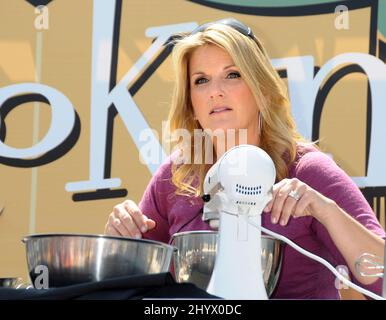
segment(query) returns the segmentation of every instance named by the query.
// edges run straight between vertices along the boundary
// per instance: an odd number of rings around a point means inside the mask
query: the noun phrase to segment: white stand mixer
[[[205,178],[203,198],[205,202],[203,220],[219,219],[219,234],[217,256],[212,276],[207,289],[209,293],[228,299],[252,299],[257,300],[268,299],[263,279],[261,264],[261,256],[257,253],[261,252],[261,231],[247,221],[251,220],[256,224],[261,225],[261,215],[262,211],[271,198],[271,192],[276,176],[275,167],[270,157],[260,148],[249,145],[239,145],[225,153],[208,172]]]
[[[361,293],[378,300],[386,299],[351,282],[343,276],[330,264],[322,258],[300,247],[290,240],[283,236],[265,228],[261,224],[261,215],[262,211],[272,197],[272,189],[276,176],[274,163],[267,153],[258,147],[250,145],[239,145],[228,150],[211,168],[206,175],[204,183],[204,204],[203,221],[209,221],[212,228],[219,228],[218,235],[218,249],[214,269],[207,290],[211,294],[227,299],[250,299],[259,300],[268,298],[263,279],[261,264],[261,236],[261,231],[286,243],[299,252],[327,267],[340,281]],[[386,291],[384,282],[384,296]]]

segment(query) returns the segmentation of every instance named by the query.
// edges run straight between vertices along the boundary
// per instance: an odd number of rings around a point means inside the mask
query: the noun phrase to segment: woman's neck
[[[213,164],[227,151],[233,147],[242,144],[248,144],[252,145],[259,146],[260,142],[260,137],[258,133],[249,131],[243,134],[237,130],[234,138],[228,140],[226,135],[220,137],[214,136],[212,140],[214,153],[213,158]]]

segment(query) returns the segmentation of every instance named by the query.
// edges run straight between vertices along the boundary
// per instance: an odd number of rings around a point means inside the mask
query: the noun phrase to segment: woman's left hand
[[[298,179],[293,178],[291,179],[284,179],[273,186],[272,199],[267,205],[264,210],[264,212],[271,212],[271,221],[274,225],[279,222],[281,226],[286,226],[291,216],[294,218],[305,216],[313,216],[322,223],[328,211],[328,207],[332,205],[334,201],[326,197]]]

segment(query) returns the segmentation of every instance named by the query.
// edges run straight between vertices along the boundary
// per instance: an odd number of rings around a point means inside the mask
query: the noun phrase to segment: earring
[[[262,119],[261,112],[259,112],[259,117],[258,115],[259,120],[258,118],[259,126],[259,135],[261,135],[262,129]]]

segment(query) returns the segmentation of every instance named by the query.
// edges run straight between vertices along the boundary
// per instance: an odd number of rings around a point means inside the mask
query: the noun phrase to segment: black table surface
[[[205,291],[190,283],[176,283],[170,273],[161,273],[159,274],[130,276],[128,277],[122,277],[101,281],[84,283],[62,287],[43,289],[26,289],[0,288],[0,300],[101,300],[130,300],[153,299],[218,299],[218,297],[211,295]]]

